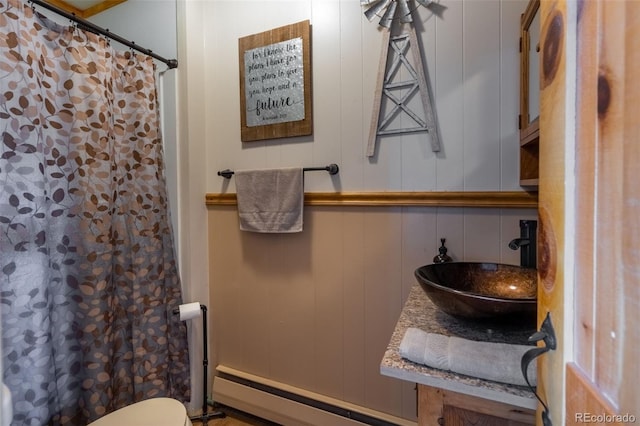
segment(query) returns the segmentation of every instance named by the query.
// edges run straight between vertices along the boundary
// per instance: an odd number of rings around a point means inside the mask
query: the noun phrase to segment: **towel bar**
[[[339,168],[337,164],[333,163],[327,166],[323,167],[307,167],[303,168],[303,172],[310,171],[327,171],[330,175],[334,175],[339,172]],[[230,179],[235,172],[229,169],[225,169],[217,172],[217,175],[225,178]]]

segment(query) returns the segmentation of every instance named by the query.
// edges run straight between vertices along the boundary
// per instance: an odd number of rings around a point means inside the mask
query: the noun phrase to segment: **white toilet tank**
[[[169,398],[153,398],[136,403],[113,412],[89,424],[88,426],[192,426],[184,406],[179,401]]]

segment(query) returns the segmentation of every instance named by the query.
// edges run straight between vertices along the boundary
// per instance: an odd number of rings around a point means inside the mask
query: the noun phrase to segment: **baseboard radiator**
[[[366,425],[377,426],[417,426],[414,422],[311,392],[220,365],[217,368],[218,373],[213,382],[213,398],[214,402],[246,412],[271,421],[284,426],[350,426]]]

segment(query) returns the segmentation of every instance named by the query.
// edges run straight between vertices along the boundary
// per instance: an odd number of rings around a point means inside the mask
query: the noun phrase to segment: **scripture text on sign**
[[[293,39],[245,51],[244,55],[245,75],[246,125],[249,127],[303,120],[305,116],[304,95],[304,81],[303,52],[302,37]]]

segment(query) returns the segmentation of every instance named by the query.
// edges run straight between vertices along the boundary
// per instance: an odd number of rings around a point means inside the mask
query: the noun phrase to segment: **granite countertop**
[[[419,285],[415,284],[409,295],[381,363],[380,371],[383,375],[477,397],[496,401],[524,408],[536,410],[537,401],[534,395],[527,387],[505,384],[458,374],[451,372],[432,368],[403,359],[399,354],[399,346],[407,328],[414,327],[419,328],[427,332],[459,337],[472,340],[517,344],[527,344],[528,337],[535,332],[535,323],[531,327],[483,324],[459,320],[439,310],[426,295]]]

